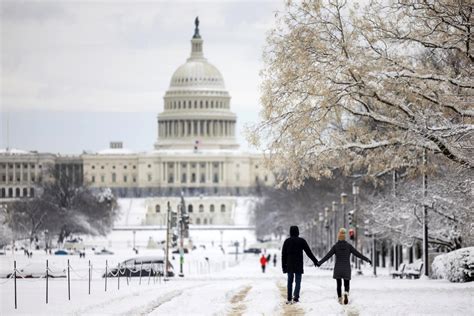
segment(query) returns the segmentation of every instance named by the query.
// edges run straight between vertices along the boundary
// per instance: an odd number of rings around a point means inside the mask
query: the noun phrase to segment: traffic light
[[[171,211],[170,214],[170,226],[171,228],[176,227],[177,227],[177,222],[178,216],[177,212]]]
[[[352,210],[353,211],[349,211],[348,214],[348,222],[349,226],[353,226],[353,219],[354,211]]]
[[[177,234],[173,232],[172,236],[171,237],[171,245],[172,247],[176,247],[178,243],[178,234]]]
[[[350,240],[354,240],[355,238],[355,230],[351,228],[350,230],[349,228],[349,236]]]

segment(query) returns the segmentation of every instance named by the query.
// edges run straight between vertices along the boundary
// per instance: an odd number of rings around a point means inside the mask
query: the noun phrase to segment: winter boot
[[[346,306],[348,303],[348,298],[349,294],[348,292],[344,292],[343,297],[343,302]]]
[[[287,305],[290,305],[294,303],[290,300],[288,300],[284,303]]]
[[[293,303],[295,303],[299,302],[299,298],[295,298],[297,297],[293,298]]]
[[[343,298],[342,297],[338,297],[337,299],[338,303],[342,305],[343,303]]]

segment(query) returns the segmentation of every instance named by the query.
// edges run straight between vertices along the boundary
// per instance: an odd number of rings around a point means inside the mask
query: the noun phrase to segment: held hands
[[[315,261],[314,264],[316,267],[320,267],[322,265],[317,261]]]
[[[367,262],[372,266],[372,261],[369,259]]]

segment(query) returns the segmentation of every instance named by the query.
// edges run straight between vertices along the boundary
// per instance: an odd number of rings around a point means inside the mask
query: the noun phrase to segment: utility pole
[[[170,230],[170,226],[171,208],[169,200],[167,203],[167,209],[166,226],[167,224],[166,231],[166,238],[165,253],[164,272],[163,272],[165,280],[168,276],[169,258],[169,240]]]
[[[428,185],[427,180],[427,150],[425,147],[423,150],[423,155],[422,159],[423,165],[422,184],[423,188],[423,258],[424,272],[426,276],[429,276],[428,248],[428,213],[426,201]]]

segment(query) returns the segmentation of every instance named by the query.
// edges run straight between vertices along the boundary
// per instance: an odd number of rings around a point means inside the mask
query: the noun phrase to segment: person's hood
[[[290,229],[290,236],[293,237],[298,237],[299,235],[299,230],[297,226],[291,226]]]

